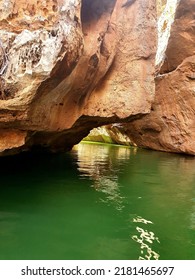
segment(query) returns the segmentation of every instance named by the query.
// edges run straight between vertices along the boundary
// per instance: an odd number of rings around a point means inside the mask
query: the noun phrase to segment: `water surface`
[[[40,155],[26,154],[0,159],[0,259],[130,259],[195,259],[195,159],[191,157],[109,145],[81,144],[69,153],[58,155]]]

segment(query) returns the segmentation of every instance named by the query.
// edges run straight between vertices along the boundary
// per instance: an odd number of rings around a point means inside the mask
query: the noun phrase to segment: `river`
[[[56,259],[105,260],[110,259],[127,260],[150,259],[150,260],[195,259],[195,158],[192,157],[119,146],[82,143],[76,146],[71,152],[58,155],[34,155],[29,153],[0,159],[1,176],[0,185],[0,259]]]

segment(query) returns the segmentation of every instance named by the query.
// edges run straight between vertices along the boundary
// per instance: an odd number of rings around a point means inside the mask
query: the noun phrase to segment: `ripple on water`
[[[157,252],[155,252],[152,248],[153,243],[156,242],[160,243],[160,242],[157,236],[156,238],[154,232],[150,231],[147,230],[137,226],[136,229],[138,233],[137,235],[133,235],[132,238],[133,240],[139,244],[140,244],[140,253],[139,260],[152,260],[150,259],[158,260],[160,256]],[[133,222],[136,223],[149,224],[153,224],[153,222],[149,220],[147,220],[139,216],[133,219]]]

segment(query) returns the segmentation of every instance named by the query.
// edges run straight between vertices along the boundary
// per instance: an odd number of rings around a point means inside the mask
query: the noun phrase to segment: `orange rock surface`
[[[151,113],[139,120],[134,121],[126,126],[128,134],[132,140],[134,142],[139,146],[162,151],[182,153],[195,155],[195,97],[195,20],[195,0],[181,0],[176,11],[175,21],[172,26],[171,33],[166,51],[166,55],[168,58],[168,64],[164,63],[160,72],[166,72],[165,74],[157,76],[155,81],[156,85],[156,91]]]
[[[7,140],[7,145],[1,145],[1,150],[3,154],[30,149],[35,146],[54,151],[69,149],[86,135],[91,128],[104,124],[132,120],[150,112],[151,104],[154,97],[154,62],[156,50],[156,13],[155,0],[144,1],[140,0],[133,1],[131,5],[125,6],[126,0],[47,0],[43,1],[33,0],[0,0],[0,131],[0,143],[6,142],[6,135],[13,135],[18,133],[14,143]]]

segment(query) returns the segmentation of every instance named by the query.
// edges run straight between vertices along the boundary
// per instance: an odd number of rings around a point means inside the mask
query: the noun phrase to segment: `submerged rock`
[[[0,57],[0,152],[6,154],[38,147],[53,151],[70,149],[74,144],[79,142],[92,128],[105,124],[130,120],[149,113],[154,96],[154,62],[156,50],[156,13],[155,0],[143,1],[139,0],[133,1],[131,5],[123,5],[127,1],[115,0],[54,0],[42,1],[34,0],[28,1],[1,0],[0,5],[0,40],[1,44]]]

